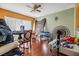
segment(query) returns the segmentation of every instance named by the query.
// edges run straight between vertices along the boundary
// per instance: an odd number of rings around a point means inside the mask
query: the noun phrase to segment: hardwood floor
[[[43,40],[45,41],[32,40],[32,48],[30,49],[24,49],[24,56],[51,56],[52,54],[49,49],[48,42],[48,41]]]

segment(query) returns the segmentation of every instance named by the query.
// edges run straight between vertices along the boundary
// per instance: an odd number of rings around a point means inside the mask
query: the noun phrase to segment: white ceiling
[[[29,3],[0,3],[0,7],[5,9],[9,10],[22,14],[29,16],[36,17],[44,16],[45,15],[53,13],[66,9],[71,8],[75,6],[75,4],[71,3],[41,3],[42,7],[40,14],[39,12],[29,12],[32,10],[26,6],[29,5],[33,5],[31,3],[27,4]]]

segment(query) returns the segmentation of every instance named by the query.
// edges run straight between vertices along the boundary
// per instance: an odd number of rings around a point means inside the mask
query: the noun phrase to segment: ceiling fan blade
[[[40,5],[38,5],[38,8],[42,6]]]
[[[35,12],[37,10],[31,10],[31,12]]]
[[[41,8],[41,5],[35,5],[34,8],[36,9]]]
[[[41,12],[40,10],[36,10],[36,11]]]

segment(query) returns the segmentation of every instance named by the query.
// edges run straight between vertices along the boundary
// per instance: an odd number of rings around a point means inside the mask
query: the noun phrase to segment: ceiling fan
[[[35,11],[40,12],[41,12],[40,8],[41,10],[41,4],[35,4],[31,5],[32,6],[28,5],[26,6],[32,9],[31,12],[37,12]]]

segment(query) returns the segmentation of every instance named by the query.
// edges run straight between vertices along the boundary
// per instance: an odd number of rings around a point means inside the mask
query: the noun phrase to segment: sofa
[[[71,48],[69,48],[60,46],[59,51],[59,55],[64,56],[79,56],[79,46],[76,44],[72,44],[73,46],[72,50]],[[57,54],[57,48],[52,48],[51,44],[50,47],[50,51],[51,51],[53,56],[56,56]]]
[[[7,55],[11,56],[12,55],[10,52],[12,52],[12,50],[15,51],[12,49],[16,49],[18,46],[18,41],[15,41],[13,42],[0,47],[0,55],[4,56],[3,55],[9,56]],[[10,53],[11,54],[7,54],[9,53]],[[15,54],[15,53],[14,52],[14,54]]]

